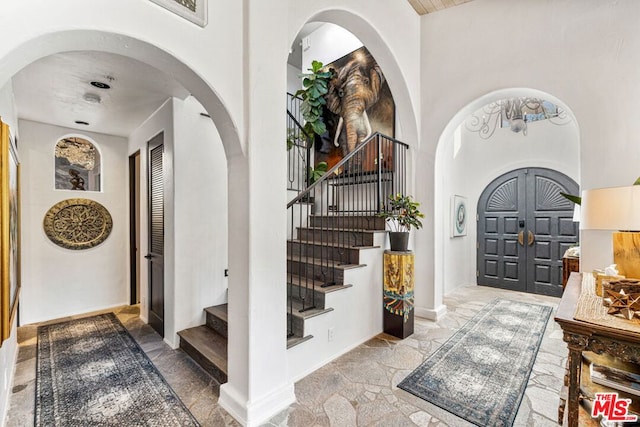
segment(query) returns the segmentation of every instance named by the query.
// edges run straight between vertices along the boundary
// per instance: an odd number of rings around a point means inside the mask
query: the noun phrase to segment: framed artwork
[[[464,236],[467,234],[467,226],[468,216],[467,205],[467,201],[466,197],[455,195],[451,197],[452,216],[451,219],[452,228],[451,226],[451,237],[455,237]]]
[[[207,26],[207,0],[151,0],[151,1],[184,18],[202,27]]]
[[[326,162],[330,168],[351,152],[370,134],[377,132],[390,137],[394,137],[395,115],[395,104],[388,84],[379,65],[364,46],[333,62],[325,65],[325,69],[334,71],[333,77],[329,83],[323,118],[328,133],[315,139],[315,163]],[[365,150],[363,162],[363,171],[376,170],[377,152],[372,144],[371,150]],[[386,144],[382,149],[383,167],[389,171],[393,168],[393,144]]]
[[[10,336],[12,323],[16,315],[19,297],[21,281],[20,272],[20,187],[19,174],[20,170],[17,149],[9,131],[9,125],[0,122],[0,171],[2,186],[0,193],[0,259],[2,266],[2,273],[0,283],[0,334],[2,342]]]

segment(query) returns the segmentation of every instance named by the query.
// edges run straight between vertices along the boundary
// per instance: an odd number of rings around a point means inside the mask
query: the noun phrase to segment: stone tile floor
[[[400,389],[395,386],[441,344],[488,302],[497,297],[553,306],[554,312],[560,299],[476,286],[469,286],[455,290],[444,299],[449,312],[438,322],[415,318],[414,335],[402,340],[383,334],[372,339],[301,380],[295,386],[297,403],[265,423],[264,427],[361,426],[444,426],[461,427],[471,424]],[[137,307],[125,307],[115,312],[202,426],[239,426],[218,404],[219,383],[207,376],[182,350],[171,350],[152,329],[139,320]],[[556,426],[558,398],[564,374],[567,352],[559,326],[554,322],[552,313],[521,405],[515,422],[515,426]],[[35,391],[35,367],[36,325],[18,327],[19,353],[7,422],[8,427],[33,425],[33,406]]]

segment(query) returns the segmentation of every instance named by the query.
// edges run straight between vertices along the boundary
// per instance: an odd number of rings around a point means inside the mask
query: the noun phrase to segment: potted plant
[[[389,196],[389,202],[388,209],[378,215],[383,218],[390,226],[391,230],[389,233],[391,251],[407,251],[409,234],[412,227],[419,229],[423,226],[421,220],[425,215],[418,210],[420,203],[413,200],[411,196],[407,196],[399,193],[398,194]]]

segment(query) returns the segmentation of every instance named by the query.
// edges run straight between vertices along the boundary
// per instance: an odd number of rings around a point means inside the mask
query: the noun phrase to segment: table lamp
[[[581,215],[580,229],[603,230],[618,230],[613,235],[613,249],[614,261],[617,265],[619,273],[627,277],[640,279],[640,185],[606,188],[587,190],[582,192]]]

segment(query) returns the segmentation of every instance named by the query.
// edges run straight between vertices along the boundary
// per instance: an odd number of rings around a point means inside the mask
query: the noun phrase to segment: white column
[[[229,258],[230,262],[229,291],[229,382],[221,387],[219,403],[245,426],[258,425],[287,407],[295,400],[293,385],[288,379],[286,345],[286,151],[285,112],[282,107],[286,91],[286,60],[288,51],[286,29],[287,9],[285,0],[245,0],[245,84],[244,89],[247,148],[246,155],[238,155],[228,159],[229,179]]]

